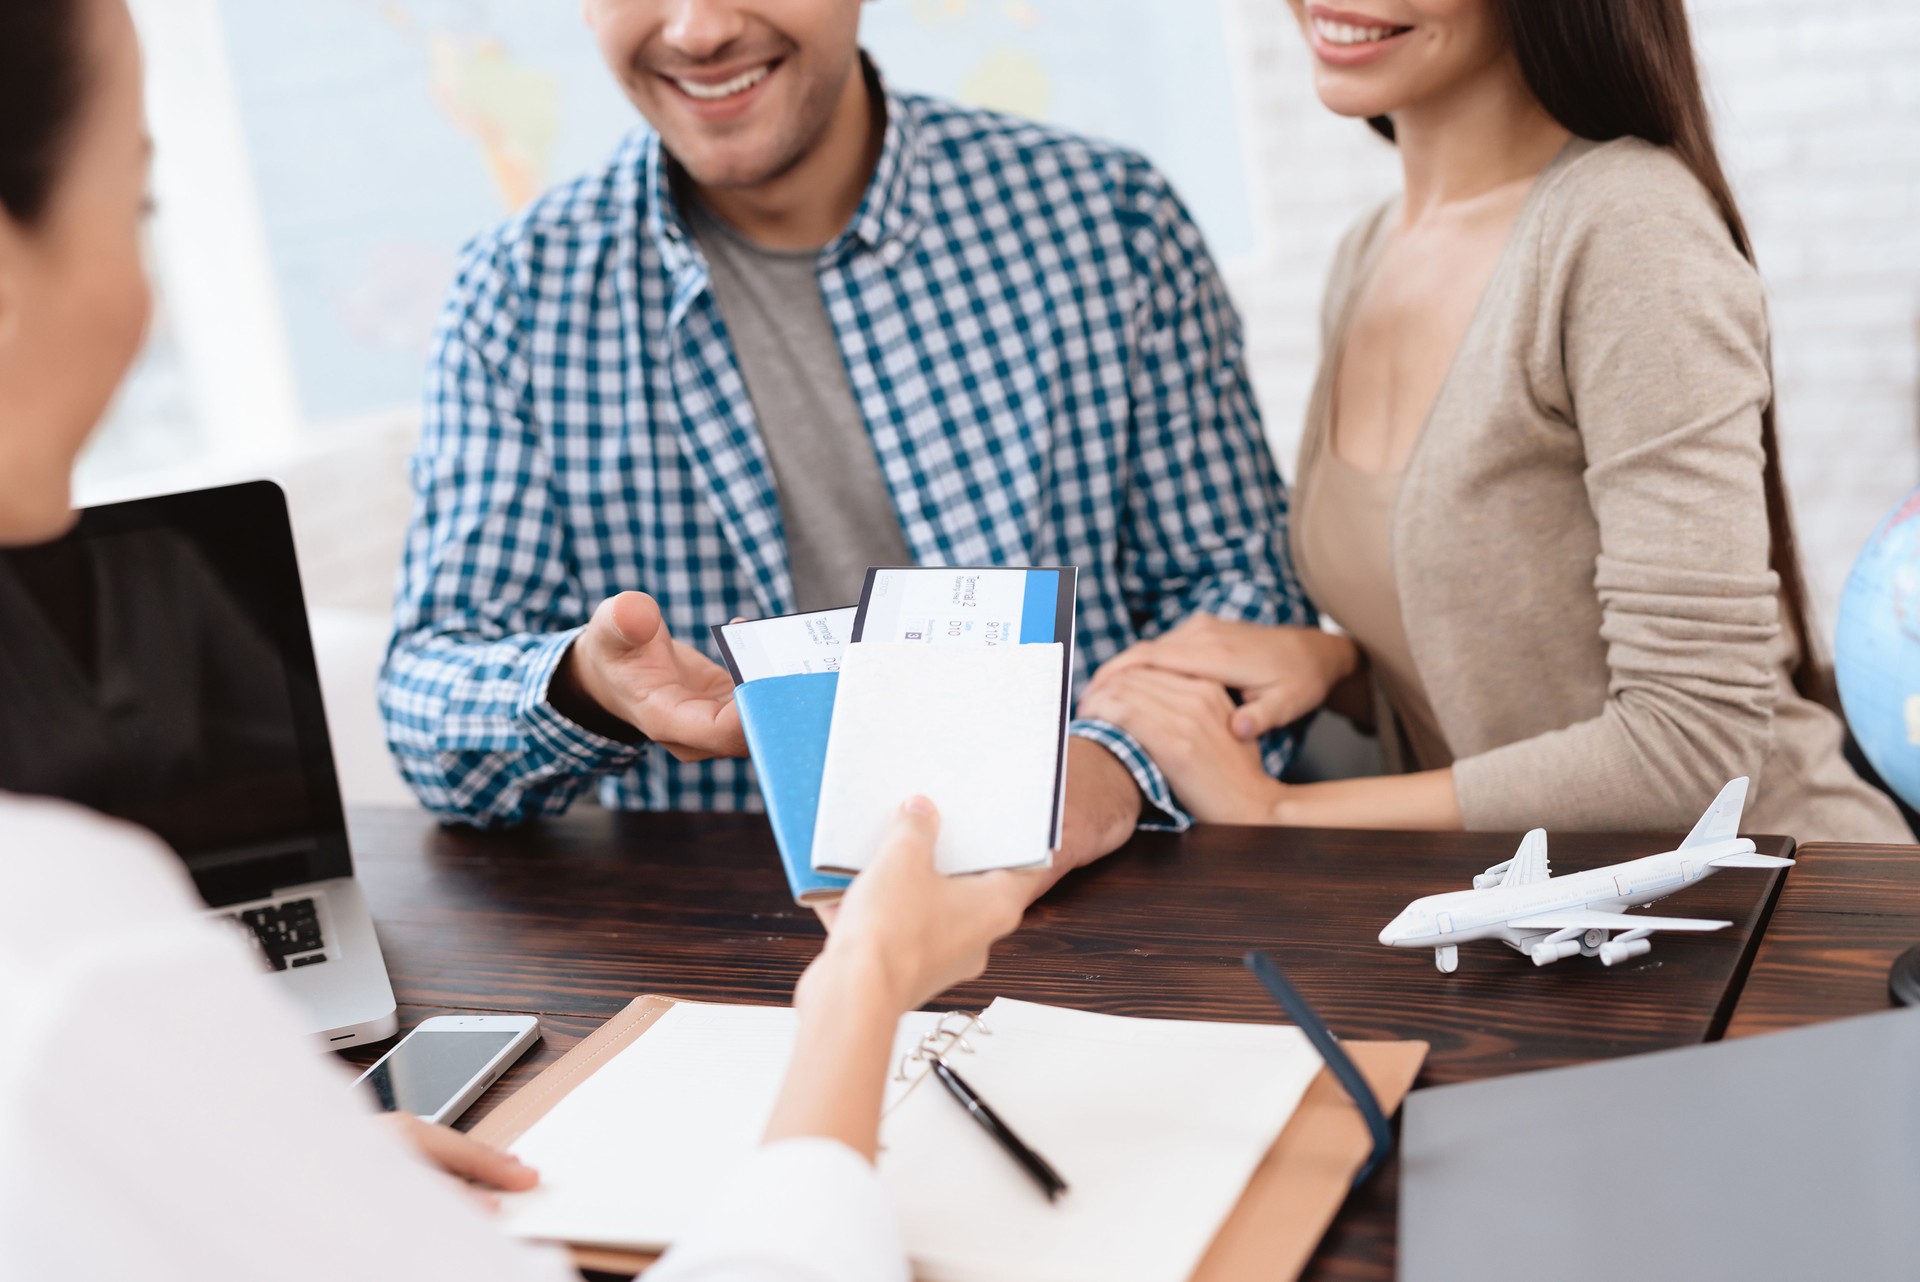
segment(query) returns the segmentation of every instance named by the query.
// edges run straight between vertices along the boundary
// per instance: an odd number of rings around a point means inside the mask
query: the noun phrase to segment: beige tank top
[[[1391,552],[1391,516],[1401,472],[1365,472],[1339,458],[1330,444],[1314,453],[1310,472],[1297,479],[1300,493],[1312,493],[1312,502],[1298,505],[1300,523],[1294,532],[1296,570],[1316,607],[1341,625],[1364,650],[1403,730],[1418,769],[1437,769],[1450,765],[1453,759],[1413,663],[1402,620]]]

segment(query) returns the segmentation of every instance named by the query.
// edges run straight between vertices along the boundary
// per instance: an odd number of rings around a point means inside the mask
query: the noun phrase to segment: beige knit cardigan
[[[1744,829],[1811,840],[1912,841],[1895,808],[1844,764],[1839,719],[1792,690],[1793,646],[1782,624],[1762,487],[1761,411],[1771,397],[1765,303],[1759,275],[1739,253],[1706,190],[1671,152],[1629,139],[1570,143],[1530,192],[1406,466],[1392,514],[1392,552],[1399,600],[1414,663],[1454,756],[1454,784],[1468,829],[1669,830],[1688,828],[1729,778],[1753,777]],[[1348,314],[1387,229],[1392,204],[1363,219],[1349,234],[1334,265],[1323,320],[1323,360],[1296,476],[1311,478]],[[1844,424],[1802,424],[1846,449]],[[1294,496],[1303,514],[1316,498],[1309,486]],[[1398,733],[1381,727],[1391,755]]]

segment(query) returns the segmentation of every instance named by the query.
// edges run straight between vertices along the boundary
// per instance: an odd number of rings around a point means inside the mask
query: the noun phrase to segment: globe
[[[1855,739],[1884,782],[1910,806],[1920,810],[1920,489],[1915,490],[1891,512],[1871,537],[1848,578],[1841,601],[1835,647],[1835,671],[1844,712]]]

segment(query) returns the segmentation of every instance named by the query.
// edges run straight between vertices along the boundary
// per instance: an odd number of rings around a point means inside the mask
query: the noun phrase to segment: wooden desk
[[[1778,872],[1728,871],[1685,893],[1681,912],[1735,921],[1718,935],[1656,937],[1652,954],[1612,970],[1578,958],[1543,969],[1499,943],[1466,946],[1455,975],[1437,973],[1431,953],[1383,948],[1376,934],[1412,897],[1470,885],[1472,875],[1514,853],[1516,837],[1211,827],[1180,836],[1144,834],[1097,866],[1070,876],[1030,912],[1026,927],[1000,947],[985,978],[948,996],[950,1005],[977,1007],[999,994],[1126,1015],[1253,1020],[1282,1018],[1240,961],[1247,948],[1268,949],[1343,1037],[1422,1038],[1434,1044],[1422,1083],[1451,1082],[1696,1043],[1720,1035],[1780,882]],[[363,809],[350,817],[358,865],[402,1006],[402,1028],[448,1009],[538,1013],[547,1040],[468,1115],[473,1118],[643,991],[696,999],[781,1003],[822,939],[816,919],[790,902],[764,817],[713,815],[611,815],[585,805],[568,818],[506,833],[440,829],[418,811]],[[1348,1203],[1307,1272],[1311,1279],[1393,1277],[1397,1170],[1390,1166]],[[1569,872],[1664,848],[1658,838],[1554,837],[1553,868]],[[1791,853],[1790,840],[1760,839],[1766,853]],[[363,1064],[382,1048],[350,1053]]]
[[[1818,1021],[1888,1009],[1887,971],[1895,958],[1920,940],[1920,847],[1824,844],[1803,846],[1764,936],[1726,1034],[1729,1038],[1776,1031]]]

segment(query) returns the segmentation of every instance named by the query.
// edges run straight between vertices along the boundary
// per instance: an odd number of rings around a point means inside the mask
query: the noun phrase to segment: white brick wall
[[[1860,0],[1849,6],[1810,5],[1801,0],[1692,0],[1696,37],[1715,109],[1723,156],[1750,227],[1771,300],[1780,422],[1787,475],[1822,633],[1830,628],[1838,595],[1854,556],[1880,517],[1920,479],[1920,4],[1913,0]],[[1228,265],[1229,280],[1247,322],[1255,382],[1283,468],[1290,471],[1317,353],[1318,301],[1327,262],[1340,233],[1358,211],[1393,190],[1398,178],[1393,152],[1360,124],[1332,117],[1312,94],[1306,50],[1281,0],[1226,0],[1238,34],[1248,146],[1265,243],[1258,260]]]

